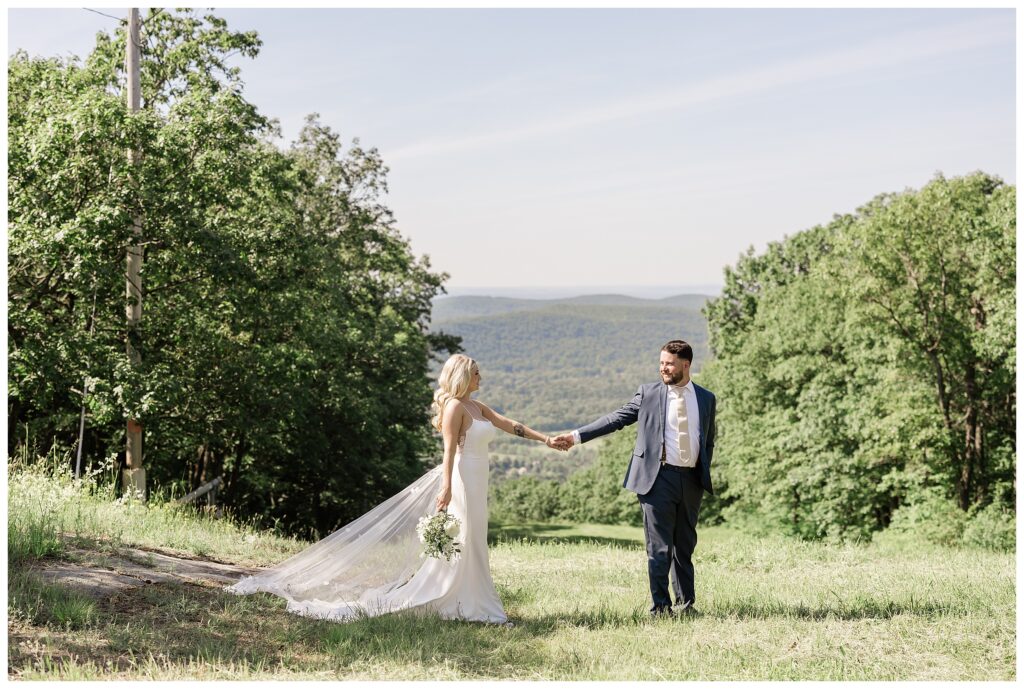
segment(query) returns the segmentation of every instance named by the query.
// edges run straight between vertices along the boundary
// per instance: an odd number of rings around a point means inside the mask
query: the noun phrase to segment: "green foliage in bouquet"
[[[454,539],[459,535],[461,528],[461,522],[447,511],[443,511],[431,516],[422,517],[418,522],[417,533],[424,547],[421,557],[443,558],[448,561],[458,560],[460,552],[460,542]]]

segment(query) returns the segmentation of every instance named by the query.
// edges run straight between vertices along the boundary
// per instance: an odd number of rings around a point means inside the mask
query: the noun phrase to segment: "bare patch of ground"
[[[76,548],[68,549],[68,559],[41,561],[32,566],[33,572],[47,582],[73,589],[97,599],[105,599],[123,590],[156,583],[202,583],[226,586],[258,570],[193,557],[180,553],[127,547],[119,549],[116,554],[107,554]]]

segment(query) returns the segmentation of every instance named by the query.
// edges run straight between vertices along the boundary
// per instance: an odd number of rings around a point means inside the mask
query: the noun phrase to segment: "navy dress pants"
[[[694,571],[692,557],[697,541],[696,527],[703,489],[698,468],[685,468],[662,464],[654,484],[648,493],[638,496],[642,508],[653,611],[670,608],[672,604],[669,595],[669,573],[671,570],[676,604],[695,603]]]

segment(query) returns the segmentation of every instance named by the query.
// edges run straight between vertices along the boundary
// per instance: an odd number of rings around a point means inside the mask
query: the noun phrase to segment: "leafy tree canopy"
[[[253,32],[231,32],[222,18],[151,9],[142,27],[142,111],[130,115],[123,96],[125,30],[98,35],[96,48],[86,60],[31,59],[21,52],[9,60],[9,449],[27,441],[39,450],[76,444],[80,405],[88,408],[86,455],[94,460],[121,449],[125,418],[139,418],[145,429],[145,461],[151,486],[181,492],[221,474],[228,480],[221,498],[242,514],[304,533],[324,532],[353,517],[423,472],[423,458],[437,454],[427,421],[430,356],[459,347],[456,338],[427,332],[430,304],[447,276],[431,271],[427,258],[415,258],[384,203],[387,170],[375,149],[346,143],[313,115],[289,150],[276,146],[277,127],[244,98],[239,68],[229,65],[232,54],[256,57],[261,43]],[[141,218],[143,320],[131,333],[126,330],[125,261],[133,217]],[[127,338],[142,355],[142,366],[130,366],[126,353]],[[128,150],[141,154],[138,166],[129,164]]]

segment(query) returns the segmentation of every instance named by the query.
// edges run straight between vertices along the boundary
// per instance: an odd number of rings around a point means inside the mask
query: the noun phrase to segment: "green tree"
[[[702,381],[720,397],[715,481],[724,518],[754,529],[780,529],[806,537],[863,538],[888,525],[899,508],[933,499],[936,487],[947,490],[963,509],[995,500],[1011,506],[1013,493],[1015,399],[1012,331],[1015,235],[1013,189],[981,174],[949,181],[939,177],[919,192],[880,196],[856,213],[773,244],[761,256],[748,252],[728,274],[723,295],[706,306],[715,358],[702,373]]]
[[[1008,488],[1013,480],[1015,445],[1015,367],[1013,334],[1015,306],[1015,189],[988,175],[980,174],[948,180],[940,176],[918,192],[881,196],[861,210],[865,220],[852,228],[842,252],[852,303],[866,305],[852,314],[857,325],[897,339],[904,347],[906,364],[930,382],[948,440],[950,468],[960,508],[967,511],[972,504],[989,502],[994,484]]]

